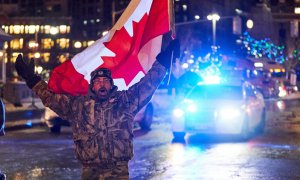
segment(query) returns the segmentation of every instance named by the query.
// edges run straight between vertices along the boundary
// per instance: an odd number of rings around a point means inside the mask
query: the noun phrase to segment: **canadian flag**
[[[103,37],[99,39],[94,43],[83,51],[79,53],[70,60],[63,63],[54,69],[50,77],[48,85],[50,89],[57,93],[67,93],[73,95],[82,95],[87,94],[90,77],[91,72],[98,68],[103,67],[111,69],[115,85],[117,85],[119,90],[125,90],[140,80],[151,67],[161,49],[162,39],[162,35],[171,30],[170,19],[172,0],[132,0],[112,29]]]

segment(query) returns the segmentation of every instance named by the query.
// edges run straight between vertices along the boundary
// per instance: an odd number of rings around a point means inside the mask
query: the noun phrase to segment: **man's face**
[[[92,88],[96,95],[100,100],[107,100],[109,96],[109,93],[112,87],[112,85],[109,78],[105,77],[98,77],[93,80],[93,88]]]

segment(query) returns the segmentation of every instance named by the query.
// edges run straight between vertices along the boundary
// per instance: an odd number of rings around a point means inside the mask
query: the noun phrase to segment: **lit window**
[[[200,17],[199,15],[195,15],[194,17],[197,21],[198,19],[199,21]]]
[[[74,43],[74,47],[77,48],[81,48],[82,47],[82,43],[78,41]]]
[[[41,42],[41,47],[44,49],[52,49],[50,48],[54,45],[54,41],[52,39],[48,38],[44,39],[42,39]]]
[[[28,25],[26,25],[25,28],[25,34],[28,34],[29,30],[28,29]]]
[[[23,47],[23,39],[22,38],[20,39],[14,39],[10,41],[10,45],[11,49],[18,50],[18,49],[22,49]]]
[[[42,55],[38,52],[35,52],[34,54],[34,58],[40,58],[41,56]]]
[[[24,34],[25,27],[23,26],[25,25],[21,25],[20,28],[20,33],[23,34]]]
[[[37,48],[38,48],[38,43],[36,41],[32,40],[28,42],[28,46],[30,49]]]
[[[84,20],[83,23],[85,26],[87,24],[87,20]]]
[[[59,62],[62,63],[66,61],[66,59],[67,61],[69,57],[67,55],[63,54],[59,56]]]
[[[13,33],[16,34],[20,34],[21,32],[21,26],[19,25],[14,25],[13,28]]]
[[[295,7],[294,12],[296,14],[300,14],[300,7]]]
[[[70,33],[70,26],[67,26],[67,33]]]
[[[62,34],[66,34],[67,32],[67,26],[65,25],[60,25],[59,28],[59,32]]]
[[[8,33],[9,33],[9,27],[7,26],[5,26],[5,32]]]
[[[36,30],[35,25],[29,25],[28,28],[28,33],[31,34],[35,34]]]
[[[35,31],[38,32],[39,32],[40,28],[40,26],[39,25],[35,25]]]
[[[50,34],[55,35],[59,32],[58,28],[53,26],[50,28]]]
[[[7,49],[8,47],[8,42],[4,42],[4,49]]]
[[[41,26],[40,28],[40,32],[43,33],[44,33],[44,26]]]
[[[13,34],[13,32],[14,28],[13,30],[14,26],[12,25],[10,25],[9,28],[9,34]]]
[[[43,53],[42,56],[42,60],[43,58],[44,62],[49,62],[50,58],[50,53]]]
[[[12,52],[11,61],[11,62],[15,63],[16,60],[19,54],[23,54],[20,52],[14,52],[13,54]]]
[[[57,43],[59,47],[59,48],[64,49],[69,48],[69,39],[63,38],[59,39],[57,39]]]
[[[50,32],[50,25],[45,25],[44,28],[45,34],[49,34]]]
[[[29,59],[34,58],[35,58],[35,53],[28,53],[28,57]]]

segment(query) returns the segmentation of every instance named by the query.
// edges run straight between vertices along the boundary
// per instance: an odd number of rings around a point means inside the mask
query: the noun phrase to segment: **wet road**
[[[253,138],[247,142],[240,142],[229,137],[188,136],[186,144],[172,143],[172,135],[170,130],[169,117],[165,112],[163,117],[161,114],[155,118],[155,123],[151,131],[145,132],[136,130],[134,142],[135,148],[135,156],[130,163],[130,175],[131,179],[219,179],[300,179],[300,105],[299,101],[295,101],[287,103],[279,101],[268,101],[267,126],[265,134]],[[62,134],[58,135],[53,135],[48,133],[47,129],[41,127],[26,130],[12,131],[8,132],[6,136],[0,138],[0,169],[6,173],[9,179],[19,180],[36,179],[67,179],[80,179],[80,165],[75,158],[72,148],[73,145],[69,128],[64,128]]]

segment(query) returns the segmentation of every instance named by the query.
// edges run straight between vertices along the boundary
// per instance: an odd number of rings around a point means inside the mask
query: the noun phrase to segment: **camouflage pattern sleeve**
[[[151,100],[152,96],[164,78],[166,74],[166,68],[159,63],[159,62],[155,61],[152,67],[144,77],[137,83],[129,88],[126,92],[128,98],[129,104],[131,110],[134,114],[138,113],[143,106],[144,106]]]
[[[44,106],[48,107],[56,113],[62,118],[68,120],[74,118],[68,117],[74,113],[71,113],[71,106],[72,96],[63,94],[56,94],[51,91],[48,87],[47,83],[45,81],[41,81],[35,85],[32,89],[39,97],[42,101],[44,105]]]

